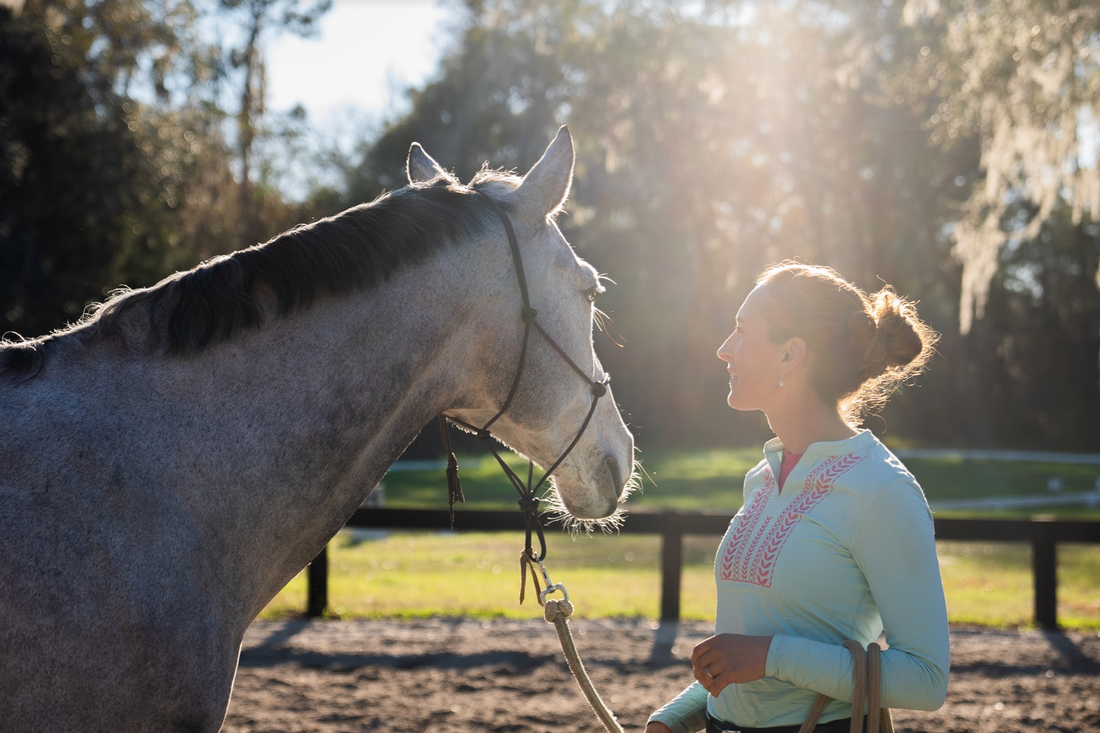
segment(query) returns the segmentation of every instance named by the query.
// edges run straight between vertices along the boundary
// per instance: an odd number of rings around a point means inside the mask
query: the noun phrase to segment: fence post
[[[1037,517],[1032,520],[1032,565],[1034,596],[1034,618],[1037,625],[1046,630],[1057,630],[1057,563],[1056,524],[1052,518]]]
[[[683,546],[683,534],[675,518],[671,518],[668,527],[662,532],[661,567],[661,598],[660,621],[679,622],[680,612],[681,581]]]
[[[327,544],[308,566],[307,571],[307,609],[306,614],[308,618],[319,618],[323,616],[328,604],[328,559]]]

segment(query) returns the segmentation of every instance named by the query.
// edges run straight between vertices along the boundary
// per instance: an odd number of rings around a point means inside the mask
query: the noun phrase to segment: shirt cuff
[[[789,637],[781,635],[773,635],[769,647],[765,667],[765,677],[782,678],[781,674],[790,644],[793,640]]]
[[[647,722],[660,722],[666,725],[675,733],[697,733],[706,727],[706,715],[705,711],[691,714],[685,718],[681,718],[671,714],[658,712],[651,715]]]

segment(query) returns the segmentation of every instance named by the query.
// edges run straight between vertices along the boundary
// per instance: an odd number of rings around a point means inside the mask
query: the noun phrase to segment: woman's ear
[[[804,339],[800,337],[793,337],[786,342],[781,358],[781,365],[785,370],[789,370],[804,363],[807,359],[807,345]]]

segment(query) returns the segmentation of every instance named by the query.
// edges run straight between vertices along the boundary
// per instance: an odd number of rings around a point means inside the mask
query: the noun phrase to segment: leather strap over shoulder
[[[877,643],[872,642],[865,652],[860,644],[853,640],[848,640],[843,645],[851,653],[853,660],[854,689],[853,693],[851,733],[863,733],[864,716],[862,712],[866,702],[867,712],[867,733],[894,733],[891,715],[889,709],[881,707],[881,649]],[[812,733],[831,698],[821,693],[816,699],[798,733]]]

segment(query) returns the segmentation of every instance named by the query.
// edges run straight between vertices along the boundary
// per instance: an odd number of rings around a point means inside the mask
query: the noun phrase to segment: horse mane
[[[338,296],[378,287],[398,270],[422,262],[451,243],[465,243],[497,216],[473,192],[483,184],[500,181],[513,188],[518,180],[506,171],[482,170],[467,188],[448,176],[402,188],[328,218],[294,227],[264,243],[211,259],[189,270],[175,274],[146,289],[119,291],[102,303],[90,306],[80,321],[66,328],[35,339],[0,341],[0,375],[32,378],[42,371],[50,355],[65,344],[82,345],[95,340],[121,337],[135,310],[143,308],[155,344],[162,344],[166,353],[177,356],[197,353],[212,344],[229,339],[242,330],[261,328],[264,318],[263,295],[274,300],[278,318],[307,307],[322,293]]]

